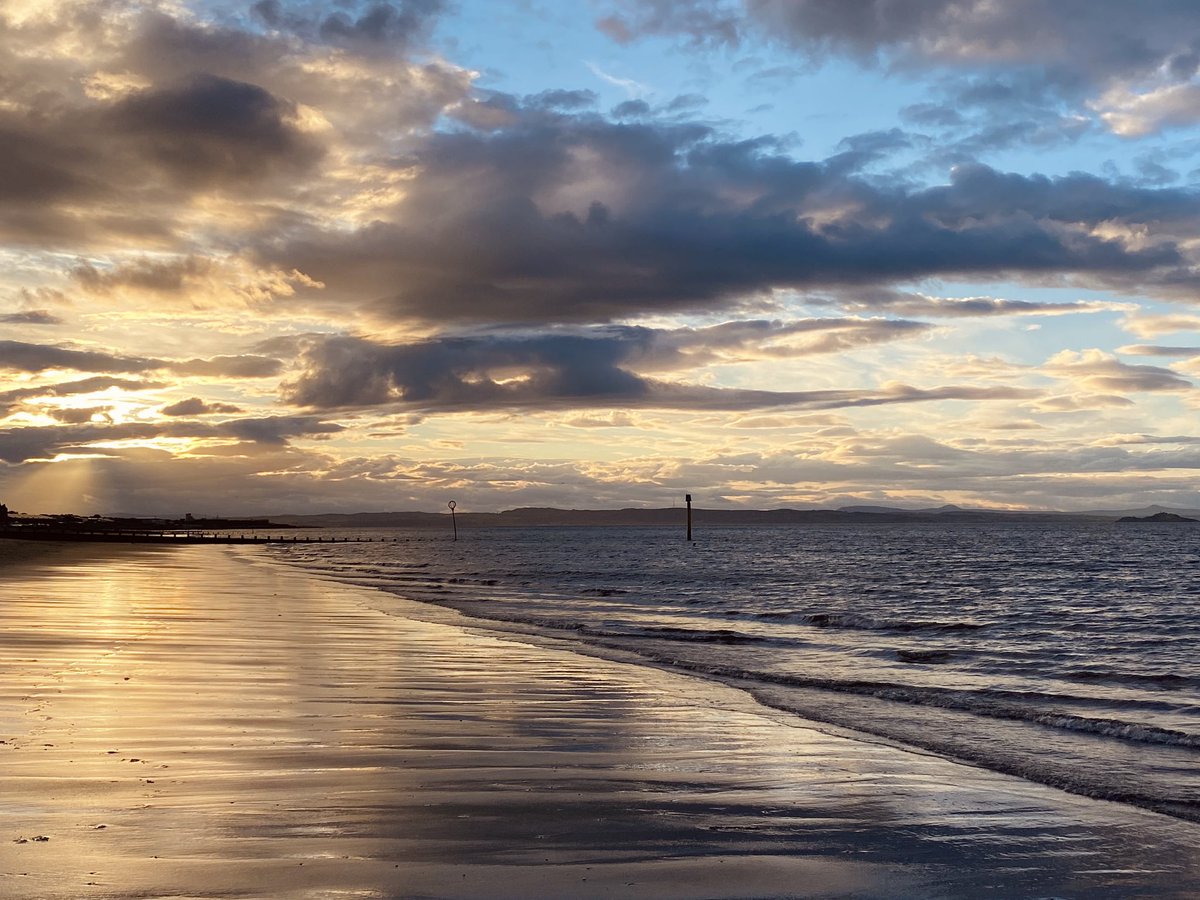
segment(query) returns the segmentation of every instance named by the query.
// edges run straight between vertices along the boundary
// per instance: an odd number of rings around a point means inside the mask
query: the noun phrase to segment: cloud
[[[1188,391],[1195,389],[1192,383],[1169,369],[1146,365],[1132,365],[1120,362],[1113,356],[1098,349],[1090,349],[1080,352],[1066,350],[1059,352],[1044,364],[1043,370],[1050,374],[1073,381],[1090,390],[1116,393],[1137,392]]]
[[[1112,408],[1131,407],[1135,405],[1133,401],[1123,395],[1076,393],[1063,395],[1050,395],[1039,398],[1028,404],[1029,409],[1051,413],[1068,413]]]
[[[926,188],[884,187],[854,175],[842,154],[820,163],[799,162],[780,154],[774,141],[726,141],[706,127],[644,121],[609,122],[592,114],[569,115],[524,110],[517,123],[499,130],[430,134],[412,158],[414,177],[389,215],[357,230],[306,228],[257,244],[259,265],[303,272],[326,286],[327,299],[370,296],[377,316],[433,322],[593,322],[660,313],[738,308],[775,289],[907,281],[933,276],[1076,276],[1082,279],[1194,282],[1180,240],[1195,231],[1195,191],[1117,186],[1086,174],[1053,178],[1007,174],[979,165],[957,167],[949,184]]]
[[[1139,93],[1124,85],[1110,90],[1092,104],[1114,133],[1127,138],[1142,137],[1168,128],[1193,125],[1200,122],[1200,84],[1188,83],[1162,86]]]
[[[24,402],[29,400],[91,394],[106,391],[117,390],[130,392],[155,389],[163,386],[161,383],[104,376],[94,377],[64,382],[11,389],[0,393],[0,413],[7,414]]]
[[[877,318],[813,318],[790,321],[747,319],[700,327],[629,331],[649,336],[649,341],[630,354],[629,363],[640,372],[688,369],[712,362],[742,362],[754,360],[795,358],[809,355],[846,352],[857,348],[919,336],[929,331],[933,326],[917,321]]]
[[[728,352],[741,353],[757,338],[786,339],[803,332],[818,332],[821,326],[791,327],[777,323],[731,323],[713,328],[666,331],[632,327],[597,329],[587,333],[451,336],[415,344],[386,346],[351,337],[308,338],[301,349],[303,370],[295,380],[284,384],[284,399],[297,406],[322,409],[388,406],[420,411],[586,408],[651,408],[689,410],[744,410],[786,406],[822,409],[955,399],[1010,399],[1032,397],[1032,392],[1005,386],[944,386],[925,390],[897,383],[880,389],[764,391],[714,387],[653,379],[641,372],[692,368]],[[794,355],[842,350],[854,339],[840,332],[841,323],[823,322],[827,335],[790,351]],[[760,359],[786,355],[789,351],[769,347],[754,352]],[[910,323],[879,323],[911,331]]]
[[[0,315],[0,324],[58,325],[62,324],[63,320],[47,310],[32,310],[28,311]]]
[[[108,423],[79,423],[59,426],[29,426],[0,430],[0,462],[17,463],[32,459],[49,459],[60,453],[75,453],[86,452],[90,443],[101,441],[144,440],[157,436],[160,432],[156,426],[139,423],[112,424]]]
[[[106,294],[121,288],[133,288],[158,293],[171,293],[180,291],[199,278],[211,272],[215,266],[214,260],[193,256],[178,259],[164,260],[139,259],[123,265],[102,270],[87,261],[72,268],[71,277],[82,287],[93,293]]]
[[[638,419],[627,411],[615,410],[602,414],[588,414],[571,416],[563,420],[563,424],[569,427],[590,429],[599,428],[637,427]]]
[[[277,359],[256,355],[219,356],[207,359],[176,361],[116,354],[8,340],[0,342],[0,368],[12,371],[37,372],[54,369],[94,372],[128,373],[133,372],[166,371],[185,376],[235,378],[257,378],[274,376],[282,370],[282,363]]]
[[[1124,354],[1146,356],[1177,357],[1183,357],[1187,358],[1200,356],[1200,346],[1172,346],[1150,345],[1126,345],[1117,348],[1115,352]]]
[[[907,111],[911,122],[960,132],[955,142],[940,141],[942,156],[983,152],[1017,144],[1042,144],[1073,140],[1091,128],[1095,113],[1117,134],[1136,138],[1172,126],[1195,124],[1196,71],[1200,58],[1195,33],[1195,7],[1187,0],[1157,0],[1133,5],[1122,0],[1062,0],[1054,3],[1014,0],[999,3],[974,0],[610,0],[598,28],[622,44],[646,35],[678,36],[694,47],[733,46],[762,43],[785,47],[812,65],[837,56],[904,75],[950,75],[946,99],[915,104]]]
[[[165,416],[192,416],[242,412],[236,405],[218,402],[209,402],[197,397],[191,397],[163,407],[159,411]]]
[[[212,378],[246,379],[271,377],[277,375],[282,371],[283,365],[280,360],[258,355],[236,355],[232,356],[218,356],[206,359],[196,359],[167,363],[162,367],[178,375]]]
[[[988,296],[972,297],[942,297],[884,288],[848,289],[820,302],[838,306],[852,312],[872,311],[909,316],[923,316],[945,318],[969,318],[1017,315],[1040,316],[1055,316],[1085,313],[1128,311],[1132,304],[1101,301],[1074,301],[1058,302],[1015,300]]]
[[[205,428],[193,424],[182,426],[171,426],[163,432],[172,436],[205,436],[209,434],[234,438],[261,444],[276,445],[286,444],[289,437],[306,437],[331,435],[345,430],[342,425],[323,421],[313,416],[269,416],[227,420]]]
[[[646,85],[632,79],[613,75],[605,71],[595,64],[590,62],[586,64],[589,70],[599,79],[622,90],[631,98],[636,100],[644,97],[652,93],[651,89]]]
[[[98,351],[80,350],[46,345],[6,340],[0,342],[0,368],[12,371],[37,372],[49,369],[61,369],[85,372],[142,372],[160,367],[161,361],[140,357],[126,357]]]
[[[77,511],[180,515],[184,511],[227,515],[401,509],[444,510],[446,496],[458,497],[461,509],[488,510],[523,505],[554,505],[580,508],[669,505],[698,484],[706,486],[697,499],[702,506],[730,506],[752,496],[756,506],[826,506],[839,503],[958,499],[978,503],[980,497],[1038,508],[1119,508],[1194,496],[1193,470],[1200,463],[1195,444],[1158,448],[1155,444],[1058,448],[1036,442],[1019,448],[985,444],[967,449],[950,440],[913,440],[890,434],[845,433],[805,439],[805,454],[793,447],[746,447],[743,433],[735,445],[715,446],[675,460],[658,456],[627,456],[612,462],[602,460],[493,458],[418,459],[392,454],[337,459],[304,447],[263,445],[251,456],[240,447],[229,453],[180,458],[146,447],[110,447],[102,457],[55,462],[53,478],[87,480],[90,499],[74,507]],[[9,504],[24,510],[43,509],[46,497],[34,487],[49,474],[46,463],[0,466],[0,486]],[[211,492],[213,483],[226,486],[218,496]],[[258,473],[266,466],[273,474],[265,480]]]
[[[251,8],[257,18],[271,28],[289,32],[310,41],[319,41],[358,52],[405,55],[424,46],[446,5],[442,0],[401,0],[394,2],[347,0],[338,4],[338,8],[329,12],[327,4],[315,5],[282,0],[258,0]]]
[[[653,0],[635,3],[631,1],[614,4],[617,11],[597,20],[597,28],[619,43],[628,43],[644,33],[684,33],[696,44],[734,44],[740,41],[742,26],[737,10],[716,0],[692,0],[682,3],[675,3],[670,0]]]
[[[994,71],[934,79],[927,98],[899,110],[902,118],[909,125],[934,132],[915,141],[926,153],[920,169],[937,171],[949,165],[971,162],[998,151],[1016,147],[1050,148],[1075,142],[1098,130],[1096,119],[1074,94],[1075,83],[1064,85],[1048,79],[1044,69],[1039,67],[1030,70]]]
[[[139,156],[155,165],[175,181],[188,186],[217,183],[230,187],[281,174],[296,178],[318,160],[322,152],[319,146],[295,126],[296,109],[259,86],[201,73],[181,85],[140,91],[120,100],[102,115],[112,129],[131,140]]]
[[[266,447],[284,446],[293,437],[323,437],[343,431],[343,426],[311,416],[274,416],[233,419],[215,423],[195,421],[177,421],[162,423],[131,422],[121,423],[91,421],[91,414],[83,421],[54,426],[27,426],[0,430],[0,460],[10,463],[19,463],[35,459],[50,459],[59,454],[111,454],[114,448],[105,445],[126,441],[150,442],[159,438],[207,440],[228,439]]]
[[[1157,0],[1132,6],[1122,0],[1064,0],[1051,4],[1030,0],[990,3],[974,0],[745,0],[617,0],[609,4],[613,11],[600,20],[600,28],[615,39],[628,41],[645,34],[679,34],[698,44],[736,44],[755,36],[788,43],[810,55],[845,54],[865,62],[888,61],[897,66],[944,66],[1017,65],[1040,66],[1099,82],[1113,76],[1149,72],[1165,67],[1176,77],[1188,77],[1194,70],[1194,8],[1188,0]]]
[[[95,407],[67,407],[45,410],[48,415],[60,422],[68,424],[81,424],[91,422],[95,420],[111,422],[112,418],[109,414],[111,407],[107,406],[99,406]]]
[[[1184,314],[1174,314],[1164,315],[1139,313],[1124,317],[1120,322],[1121,327],[1138,337],[1145,338],[1153,338],[1166,334],[1185,331],[1200,331],[1200,316]]]
[[[0,12],[0,25],[19,52],[0,54],[0,79],[5,85],[5,106],[0,112],[0,239],[21,244],[88,250],[126,248],[210,255],[214,244],[235,249],[239,230],[275,227],[330,205],[356,202],[363,171],[386,178],[379,142],[431,123],[470,89],[471,73],[438,61],[415,62],[408,59],[442,4],[429,2],[341,4],[313,29],[253,31],[234,18],[226,24],[165,4],[98,4],[78,0],[32,8],[18,25],[12,13]],[[301,16],[311,4],[275,4],[280,16]],[[264,204],[247,216],[252,199]]]

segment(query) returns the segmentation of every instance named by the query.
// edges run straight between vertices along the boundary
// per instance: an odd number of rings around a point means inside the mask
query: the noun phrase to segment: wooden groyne
[[[329,536],[237,534],[233,533],[184,531],[84,531],[41,528],[10,527],[0,529],[0,539],[38,540],[42,541],[174,544],[299,544],[381,543],[398,542],[398,537],[341,537]]]

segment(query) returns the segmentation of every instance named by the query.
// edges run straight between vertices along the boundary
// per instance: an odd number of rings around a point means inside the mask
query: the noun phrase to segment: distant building
[[[9,508],[4,504],[0,502],[0,526],[7,525],[9,522]]]

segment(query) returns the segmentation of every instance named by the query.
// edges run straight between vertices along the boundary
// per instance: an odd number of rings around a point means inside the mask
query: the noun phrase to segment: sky
[[[0,499],[19,512],[228,515],[446,509],[663,507],[692,494],[698,507],[964,506],[1071,510],[1200,505],[1200,7],[1188,0],[447,0],[7,0],[0,8]]]

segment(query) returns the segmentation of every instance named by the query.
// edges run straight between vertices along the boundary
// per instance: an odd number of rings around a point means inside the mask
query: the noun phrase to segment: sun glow
[[[7,490],[7,501],[12,508],[18,511],[96,513],[94,497],[99,486],[94,456],[64,453],[50,462],[27,464],[20,475],[11,482]]]

